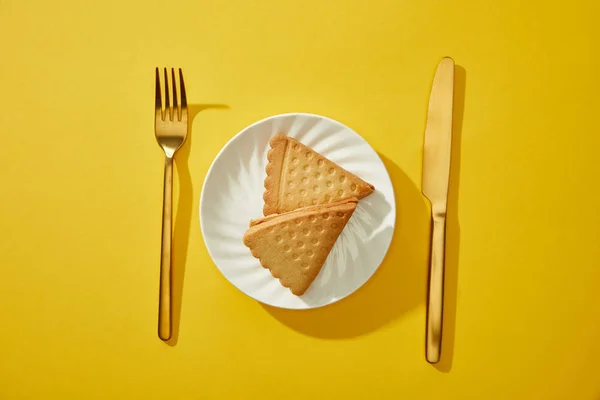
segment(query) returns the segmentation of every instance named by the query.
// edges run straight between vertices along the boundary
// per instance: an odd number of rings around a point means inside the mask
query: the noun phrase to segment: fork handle
[[[166,341],[171,338],[172,322],[171,314],[172,310],[171,304],[172,274],[172,199],[173,174],[173,158],[168,156],[165,158],[164,181],[164,191],[162,221],[162,239],[161,254],[160,277],[159,302],[158,329],[158,335],[161,340]]]
[[[427,313],[426,348],[426,358],[428,362],[434,364],[440,361],[441,353],[444,292],[445,237],[446,239],[446,220],[445,215],[441,216],[434,216],[433,221],[429,281],[429,289]]]

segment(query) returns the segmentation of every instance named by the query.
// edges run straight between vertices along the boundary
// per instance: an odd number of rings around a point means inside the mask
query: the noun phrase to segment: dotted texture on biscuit
[[[264,215],[291,211],[305,206],[327,204],[352,197],[363,198],[373,192],[373,186],[296,140],[282,135],[277,135],[271,140],[272,149],[269,153],[269,163],[267,167],[267,177],[265,181],[265,200]],[[282,150],[282,142],[286,138],[287,146]]]
[[[336,241],[356,208],[356,203],[352,202],[328,208],[315,212],[300,212],[289,215],[275,217],[265,222],[250,228],[244,236],[244,243],[251,251],[253,256],[259,259],[263,267],[269,269],[272,275],[280,280],[282,285],[290,289],[293,294],[302,295],[309,287],[320,271]]]

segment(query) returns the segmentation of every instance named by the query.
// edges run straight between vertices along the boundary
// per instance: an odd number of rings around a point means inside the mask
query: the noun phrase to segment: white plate
[[[364,139],[345,125],[328,118],[312,114],[294,113],[273,116],[257,122],[241,131],[224,146],[211,165],[203,186],[200,203],[200,219],[202,232],[209,253],[218,268],[231,283],[247,295],[261,302],[277,307],[293,309],[315,308],[333,303],[351,294],[363,285],[379,267],[389,247],[393,235],[395,222],[395,202],[392,184],[388,172],[378,155]],[[305,294],[299,297],[294,295],[264,268],[243,243],[242,238],[248,227],[250,219],[262,217],[265,171],[270,138],[278,133],[291,136],[375,186],[375,192],[360,201],[356,210],[337,241],[320,273]]]

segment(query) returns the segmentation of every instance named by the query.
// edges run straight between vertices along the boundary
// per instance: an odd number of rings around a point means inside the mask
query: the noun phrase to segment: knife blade
[[[450,169],[454,80],[454,61],[449,57],[444,57],[439,63],[434,77],[428,107],[424,143],[422,182],[422,193],[431,202],[432,222],[431,247],[429,274],[426,338],[426,358],[428,362],[434,364],[440,361],[441,355],[444,289],[444,269],[445,255],[446,217]]]

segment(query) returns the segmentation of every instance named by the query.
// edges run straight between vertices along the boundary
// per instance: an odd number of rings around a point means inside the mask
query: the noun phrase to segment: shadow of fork
[[[179,190],[173,236],[172,269],[172,336],[166,343],[171,346],[177,345],[179,338],[184,282],[192,215],[193,211],[194,195],[191,175],[188,164],[192,143],[191,127],[197,115],[204,110],[213,109],[229,109],[229,105],[219,104],[188,104],[189,122],[187,139],[175,156],[175,167]]]

